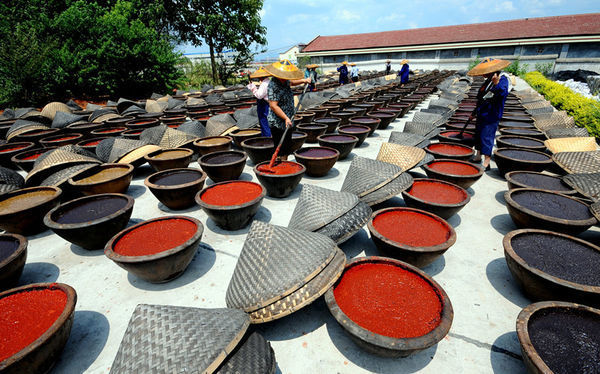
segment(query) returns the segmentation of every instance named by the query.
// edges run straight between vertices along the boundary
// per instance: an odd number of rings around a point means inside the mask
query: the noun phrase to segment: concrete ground
[[[362,351],[352,342],[330,314],[322,298],[305,308],[282,319],[254,327],[270,341],[275,352],[279,372],[284,373],[460,373],[525,373],[515,329],[516,317],[522,308],[530,303],[510,275],[503,256],[502,237],[515,228],[503,203],[503,193],[507,188],[506,183],[492,168],[469,190],[472,200],[460,213],[448,220],[457,232],[457,242],[442,257],[424,269],[444,288],[451,300],[454,310],[454,318],[449,335],[435,346],[410,357],[401,359],[382,358]],[[62,282],[73,286],[79,294],[71,336],[53,373],[108,373],[136,304],[163,304],[204,308],[225,307],[226,290],[249,228],[233,232],[222,231],[197,207],[175,212],[160,204],[143,184],[144,179],[150,172],[147,166],[134,179],[128,193],[136,198],[132,223],[160,216],[182,214],[198,218],[205,226],[201,247],[188,269],[180,278],[165,284],[150,284],[130,275],[104,256],[103,251],[88,251],[71,244],[49,231],[30,238],[29,253],[21,284],[36,282]],[[265,198],[256,219],[287,227],[300,192],[300,186],[290,197],[283,199]],[[387,141],[391,131],[401,131],[406,121],[412,118],[414,111],[403,119],[395,121],[387,130],[380,130],[352,154],[374,159],[382,143]],[[302,184],[315,184],[335,190],[340,189],[352,159],[352,155],[348,159],[338,162],[325,178],[303,178]],[[364,228],[341,247],[349,258],[379,254]],[[582,236],[598,244],[600,240],[600,230],[595,228]],[[395,197],[377,208],[404,204],[400,197]],[[256,180],[249,164],[241,179]],[[427,108],[429,99],[416,109]],[[520,81],[516,89],[521,89],[525,83]],[[195,162],[190,167],[200,167]]]

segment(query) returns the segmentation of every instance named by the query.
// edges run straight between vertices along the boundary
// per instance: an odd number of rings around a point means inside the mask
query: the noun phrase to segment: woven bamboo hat
[[[80,172],[91,168],[99,164],[97,163],[83,163],[71,166],[59,170],[50,175],[40,182],[40,186],[52,186],[62,188],[67,184],[68,180]]]
[[[250,74],[250,78],[262,78],[271,76],[271,75],[264,67],[260,67],[259,69]]]
[[[400,166],[404,170],[409,170],[414,167],[425,157],[426,153],[422,148],[400,145],[392,143],[383,143],[377,156],[377,160]]]
[[[310,64],[305,66],[307,67],[305,68],[312,69],[317,68],[320,66],[317,64]]]
[[[335,191],[313,185],[308,184],[303,186],[301,193],[287,228],[316,232],[327,236],[339,244],[351,237],[364,226],[370,217],[372,210],[368,205],[360,201],[357,195],[346,192]]]
[[[352,66],[356,66],[356,63],[353,62],[348,65]]]
[[[320,234],[273,225],[259,221],[254,221],[248,234],[227,290],[226,301],[228,307],[240,309],[250,313],[280,300],[300,289],[319,274],[334,258],[338,250],[335,243],[329,238]]]
[[[347,61],[343,61],[342,64],[343,65],[348,65],[348,62]]]
[[[273,76],[277,78],[287,80],[302,79],[304,76],[302,72],[293,64],[288,60],[282,60],[266,66],[265,65],[264,69]]]
[[[406,59],[404,59],[399,63],[402,65],[409,63],[410,62]]]
[[[511,62],[506,60],[496,59],[492,59],[490,57],[486,58],[480,63],[471,69],[466,75],[473,76],[481,76],[487,74],[496,72],[501,70],[505,68],[511,64]]]
[[[111,373],[149,372],[160,372],[164,373],[183,372],[213,373],[229,357],[242,340],[250,324],[249,316],[240,310],[223,308],[219,309],[206,309],[160,305],[149,305],[141,304],[136,306],[128,325],[111,368]]]

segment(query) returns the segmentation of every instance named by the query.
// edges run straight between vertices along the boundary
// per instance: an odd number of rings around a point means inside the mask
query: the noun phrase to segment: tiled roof
[[[470,42],[530,38],[587,35],[600,35],[600,12],[587,14],[523,19],[495,22],[425,28],[370,33],[330,36],[318,36],[304,48],[303,53],[325,51],[390,47],[396,47],[420,45]]]

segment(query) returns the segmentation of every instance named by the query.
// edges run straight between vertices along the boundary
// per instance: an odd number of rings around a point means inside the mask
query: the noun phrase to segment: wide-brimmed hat
[[[271,75],[264,67],[260,67],[259,69],[250,74],[250,78],[262,78],[271,76]]]
[[[467,74],[470,76],[481,76],[489,73],[493,73],[501,70],[505,68],[511,64],[511,62],[506,60],[496,59],[489,58],[486,58],[480,63],[470,70]]]
[[[319,67],[319,65],[317,64],[310,64],[305,66],[307,67],[305,68],[311,69]]]
[[[282,60],[264,67],[266,71],[276,78],[287,80],[302,79],[304,76],[302,72],[293,64],[288,60]]]
[[[348,62],[347,61],[343,61],[342,64],[343,65],[348,65]]]
[[[388,63],[392,61],[389,59],[386,60],[387,64]]]
[[[404,59],[399,63],[402,65],[407,64],[409,61],[410,60]]]
[[[350,66],[356,66],[356,63],[352,62],[351,64],[350,62]]]

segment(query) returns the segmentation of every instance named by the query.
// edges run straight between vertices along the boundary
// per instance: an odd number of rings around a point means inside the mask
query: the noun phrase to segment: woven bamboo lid
[[[440,133],[438,126],[432,123],[412,122],[407,122],[404,127],[404,132],[414,134],[420,135],[428,139],[430,139],[436,136]]]
[[[545,131],[546,137],[550,139],[558,138],[577,137],[588,137],[589,133],[586,128],[574,127],[576,128],[551,128]]]
[[[275,354],[269,342],[261,335],[257,332],[245,336],[235,349],[226,359],[217,370],[215,374],[234,374],[245,373],[268,374],[275,374],[276,366]]]
[[[189,143],[198,138],[198,136],[174,129],[170,128],[165,125],[161,125],[146,129],[140,134],[140,140],[150,144],[157,145],[162,148],[177,148],[185,144]]]
[[[136,140],[121,138],[108,138],[101,141],[96,148],[96,155],[103,161],[107,163],[114,163],[127,154],[148,144],[148,143],[140,140]]]
[[[563,152],[555,153],[552,157],[553,161],[570,174],[580,173],[585,174],[598,172],[600,169],[600,151],[589,151],[585,152]]]
[[[202,309],[196,308],[140,304],[135,308],[109,373],[212,373],[218,368],[240,342],[249,326],[249,318],[244,312],[234,309]]]
[[[206,124],[206,137],[215,136],[220,136],[225,133],[229,130],[236,126],[236,122],[234,118],[229,114],[219,114],[209,118]]]
[[[359,199],[354,193],[335,191],[314,185],[307,184],[304,185],[289,223],[288,227],[292,229],[310,231],[314,231],[324,226],[338,218],[352,209],[359,203]]]
[[[99,164],[97,163],[83,163],[71,166],[59,170],[45,178],[41,183],[40,181],[40,186],[47,186],[62,187],[72,177],[84,170],[87,170]]]
[[[286,316],[308,305],[324,294],[329,288],[333,286],[342,273],[346,263],[346,255],[338,248],[336,248],[334,257],[316,276],[297,290],[290,294],[260,309],[250,312],[251,323],[255,324],[269,322]]]
[[[400,166],[404,170],[410,170],[421,161],[425,157],[426,153],[423,149],[415,147],[405,146],[392,143],[383,143],[377,156],[377,160]]]
[[[47,152],[43,154],[35,161],[34,166],[28,174],[26,178],[26,184],[30,186],[40,185],[39,183],[57,171],[64,168],[78,164],[98,164],[102,162],[94,156],[94,154],[78,146],[72,145],[67,145]]]
[[[384,162],[357,156],[353,159],[343,184],[341,190],[352,193],[358,196],[359,198],[382,187],[402,174],[403,170],[401,167]]]
[[[590,205],[590,209],[591,213],[595,216],[599,223],[600,221],[600,202],[597,202]]]
[[[0,194],[3,193],[9,192],[15,189],[19,189],[24,187],[24,183],[25,183],[24,179],[20,174],[15,171],[8,168],[2,167],[0,165]]]
[[[600,172],[594,172],[596,173],[580,174],[569,174],[563,177],[562,179],[566,184],[570,186],[578,192],[583,195],[595,201],[600,201]]]
[[[226,302],[228,306],[250,312],[266,306],[294,292],[316,276],[334,257],[336,246],[334,242],[325,236],[316,233],[299,230],[295,230],[258,221],[254,221],[248,234],[229,285],[226,296]]]
[[[432,124],[436,126],[440,126],[442,123],[444,119],[442,115],[440,114],[435,113],[431,113],[419,111],[419,112],[415,113],[413,117],[412,122],[417,123],[421,123]]]
[[[315,231],[332,239],[338,245],[339,245],[349,239],[363,228],[369,220],[372,214],[372,210],[369,205],[362,201],[359,201],[357,205],[350,210],[331,222]]]
[[[41,112],[41,115],[50,119],[51,120],[53,120],[57,112],[62,112],[71,113],[72,111],[70,107],[63,103],[59,102],[52,102],[45,105]]]
[[[429,139],[421,135],[406,132],[392,131],[389,138],[388,142],[401,145],[423,148],[429,144]]]
[[[561,138],[549,139],[544,142],[545,146],[553,153],[566,152],[572,152],[593,151],[597,150],[598,147],[593,137],[570,137],[566,138]]]
[[[154,145],[145,145],[138,148],[128,153],[116,161],[117,163],[132,164],[132,165],[137,164],[140,160],[144,160],[144,157],[148,154],[155,151],[162,149],[160,146]]]

